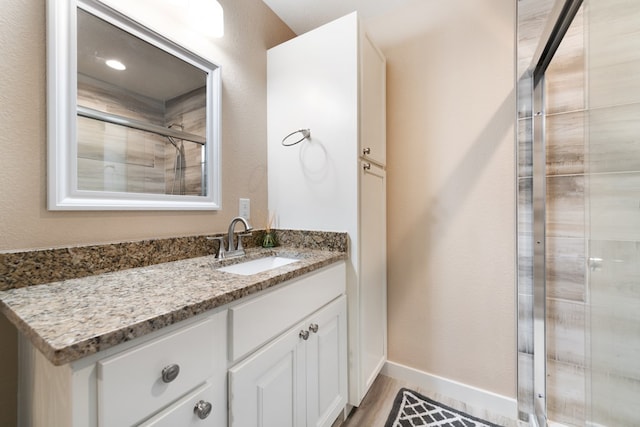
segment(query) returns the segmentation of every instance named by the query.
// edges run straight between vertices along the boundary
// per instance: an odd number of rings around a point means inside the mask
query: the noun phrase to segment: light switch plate
[[[240,198],[239,201],[239,215],[247,220],[251,219],[250,218],[250,199],[246,198]]]

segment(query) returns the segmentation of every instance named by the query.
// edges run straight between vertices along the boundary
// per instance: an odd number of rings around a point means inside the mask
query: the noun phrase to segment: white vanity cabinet
[[[347,401],[346,320],[346,297],[342,296],[302,322],[297,324],[274,341],[231,369],[229,373],[229,392],[230,406],[229,423],[231,427],[258,426],[271,427],[330,426],[343,409]]]
[[[233,365],[229,371],[229,427],[279,427],[330,426],[347,404],[347,336],[345,262],[340,262],[309,275],[303,276],[284,287],[231,308],[229,312],[230,330],[230,357]],[[253,349],[246,358],[247,349]]]
[[[20,340],[21,365],[20,370],[20,399],[19,426],[74,427],[119,427],[135,425],[223,427],[227,425],[226,376],[227,310],[216,310],[158,331],[141,338],[62,366],[54,366],[22,336]]]
[[[98,425],[106,427],[132,425],[161,409],[197,387],[214,374],[215,346],[213,331],[215,327],[214,319],[207,319],[192,326],[186,327],[174,333],[97,362]]]
[[[125,343],[61,366],[55,366],[24,336],[20,336],[19,426],[48,427],[122,427],[128,426],[181,427],[272,426],[276,427],[330,426],[347,404],[347,334],[345,261],[339,261],[260,292]]]

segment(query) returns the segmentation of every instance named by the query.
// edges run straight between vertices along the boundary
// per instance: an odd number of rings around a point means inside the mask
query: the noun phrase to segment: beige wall
[[[262,228],[267,209],[266,160],[266,49],[293,37],[293,33],[259,0],[243,1],[221,0],[225,13],[225,36],[221,39],[207,40],[185,31],[179,22],[165,28],[173,30],[174,37],[221,65],[223,85],[222,113],[223,209],[217,212],[50,212],[46,210],[46,148],[45,1],[3,0],[0,18],[0,76],[0,122],[2,126],[0,164],[0,250],[16,250],[175,236],[195,235],[225,231],[230,219],[237,214],[239,197],[250,197],[253,223]],[[5,375],[0,376],[0,425],[15,425],[13,413],[5,408],[15,404],[15,373],[16,335],[3,317],[0,321],[0,357]]]
[[[409,14],[399,13],[385,17],[387,31],[395,24],[400,28],[418,17],[424,18],[424,24],[406,39],[381,46],[388,60],[388,296],[389,360],[509,397],[516,397],[515,242],[514,138],[515,104],[514,80],[515,0],[469,0],[422,1],[409,4],[413,8]],[[371,21],[374,34],[381,22]]]
[[[2,0],[0,44],[3,59],[0,63],[0,97],[2,128],[1,137],[3,151],[0,157],[0,176],[2,200],[0,204],[0,251],[96,243],[159,237],[194,235],[224,231],[230,219],[238,212],[238,197],[250,197],[254,226],[261,227],[266,214],[266,49],[292,37],[293,33],[259,0],[245,1],[221,0],[225,13],[225,37],[208,40],[184,29],[180,22],[163,26],[176,39],[221,65],[223,83],[222,114],[223,210],[215,212],[48,212],[45,207],[46,195],[45,164],[46,160],[45,1]],[[147,7],[147,15],[156,8]]]

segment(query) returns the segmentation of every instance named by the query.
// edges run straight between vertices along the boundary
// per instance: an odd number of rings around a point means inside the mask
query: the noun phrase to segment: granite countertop
[[[279,247],[273,249],[251,248],[243,258],[219,260],[212,256],[193,258],[46,284],[8,290],[0,292],[0,309],[17,328],[55,365],[66,364],[189,318],[346,258],[344,252]],[[301,261],[250,276],[244,276],[218,271],[220,267],[269,255],[277,255],[297,258]]]

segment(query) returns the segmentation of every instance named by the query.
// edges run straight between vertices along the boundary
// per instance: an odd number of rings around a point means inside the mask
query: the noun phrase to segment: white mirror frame
[[[94,0],[47,0],[47,78],[48,200],[48,210],[221,210],[221,164],[220,158],[221,112],[221,86],[220,67],[206,60],[99,2]],[[201,196],[155,194],[78,190],[76,117],[77,111],[77,7],[113,24],[134,35],[207,72],[206,143],[206,177],[207,195]]]

